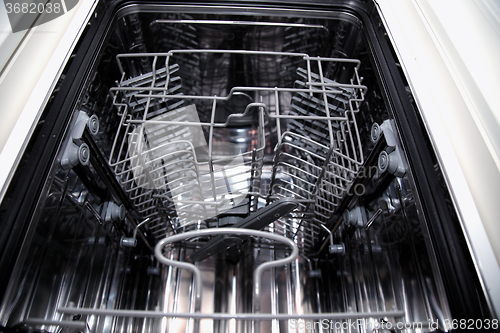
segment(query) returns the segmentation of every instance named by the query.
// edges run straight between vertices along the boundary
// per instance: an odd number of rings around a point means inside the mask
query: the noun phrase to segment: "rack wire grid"
[[[110,89],[118,114],[121,118],[108,161],[121,184],[157,241],[169,234],[207,228],[216,216],[238,206],[248,197],[251,211],[282,197],[295,197],[300,203],[299,208],[268,226],[269,231],[293,239],[302,251],[307,251],[316,242],[321,226],[329,220],[363,163],[362,147],[355,116],[367,90],[362,84],[358,72],[361,61],[354,59],[313,57],[303,53],[237,50],[188,49],[159,53],[119,54],[117,60],[122,76],[118,86]],[[183,93],[182,78],[178,75],[179,65],[173,61],[177,58],[195,54],[236,55],[248,57],[255,62],[265,58],[294,59],[293,64],[304,64],[296,68],[297,78],[292,86],[240,86],[228,87],[224,96]],[[349,83],[336,82],[324,76],[324,67],[333,65],[341,65],[352,69],[352,76]],[[248,102],[243,109],[220,120],[222,105],[237,96],[247,96]],[[146,58],[151,64],[151,72],[132,76],[123,69]],[[253,125],[236,129],[244,135],[234,140],[228,139],[229,133],[238,127],[239,121],[249,117],[254,121]],[[269,151],[273,151],[272,166],[265,158]],[[276,135],[277,143],[271,150],[271,135]]]

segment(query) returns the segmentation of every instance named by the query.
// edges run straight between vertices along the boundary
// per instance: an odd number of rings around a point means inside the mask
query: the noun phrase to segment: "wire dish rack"
[[[119,54],[117,60],[122,76],[118,86],[110,89],[120,119],[109,158],[109,163],[118,179],[157,241],[170,234],[221,226],[217,216],[248,204],[250,213],[281,197],[293,197],[301,203],[297,209],[269,225],[269,231],[293,239],[301,251],[307,252],[315,242],[323,224],[329,220],[363,163],[362,148],[355,116],[367,90],[362,84],[358,72],[360,61],[353,59],[314,57],[301,53],[230,50],[188,49],[157,53]],[[179,70],[178,59],[190,58],[207,54],[240,56],[255,62],[275,57],[277,61],[293,59],[287,63],[302,64],[293,69],[297,76],[293,84],[280,86],[228,86],[223,96],[195,93],[182,86],[183,78],[177,74]],[[332,66],[342,66],[353,69],[350,82],[340,83],[325,77],[324,72]],[[149,63],[152,71],[133,75],[127,72],[134,62]]]

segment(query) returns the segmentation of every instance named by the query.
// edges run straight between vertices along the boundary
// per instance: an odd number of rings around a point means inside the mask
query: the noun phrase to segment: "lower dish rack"
[[[189,292],[188,303],[189,312],[164,312],[159,309],[153,310],[134,310],[112,309],[84,308],[70,306],[57,308],[58,312],[64,315],[116,318],[142,318],[144,322],[141,329],[154,332],[179,331],[202,332],[212,326],[214,321],[229,322],[229,326],[226,331],[236,331],[236,321],[244,323],[245,331],[256,332],[261,332],[260,322],[269,322],[286,321],[289,329],[319,329],[342,330],[352,328],[366,331],[386,327],[397,318],[403,318],[406,312],[393,309],[389,311],[370,312],[290,313],[261,313],[261,283],[263,271],[291,264],[299,258],[299,250],[296,243],[288,238],[263,231],[235,228],[213,228],[209,229],[189,231],[162,239],[155,247],[155,256],[161,264],[192,272],[192,287]],[[168,256],[168,246],[176,242],[202,237],[209,235],[244,235],[264,238],[272,241],[273,247],[277,244],[285,245],[289,250],[283,258],[266,261],[258,265],[253,272],[252,286],[253,300],[252,304],[253,309],[249,312],[236,313],[235,311],[206,313],[200,311],[203,297],[202,288],[203,282],[201,270],[194,264],[173,259]],[[55,325],[62,327],[84,328],[82,322],[60,321],[50,321],[40,322],[32,321],[26,323],[33,324]],[[184,325],[177,326],[180,321],[185,321]],[[380,322],[376,318],[384,318]]]
[[[307,251],[316,241],[322,224],[328,221],[363,163],[362,148],[355,116],[367,90],[358,74],[359,60],[317,57],[301,53],[271,52],[243,50],[174,50],[164,53],[119,54],[117,60],[122,76],[118,86],[110,89],[120,119],[108,162],[157,242],[169,234],[221,226],[217,216],[248,202],[250,212],[283,197],[295,198],[299,203],[298,209],[268,226],[270,231],[294,240],[302,251]],[[280,87],[252,86],[236,86],[217,89],[223,96],[202,94],[191,86],[183,87],[183,78],[178,74],[180,67],[175,61],[182,57],[207,55],[242,55],[257,67],[260,59],[274,58],[277,63],[288,63],[282,59],[293,59],[293,64],[303,64],[295,68],[296,81]],[[352,76],[349,83],[341,83],[327,78],[324,73],[333,65],[352,67]],[[125,70],[138,62],[151,64],[151,72],[133,75]]]

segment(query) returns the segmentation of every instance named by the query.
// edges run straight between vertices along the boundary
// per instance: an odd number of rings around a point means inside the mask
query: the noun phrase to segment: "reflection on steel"
[[[365,226],[365,229],[368,230],[374,221],[381,215],[383,211],[380,207],[375,213],[368,221]]]
[[[54,326],[58,326],[62,328],[67,327],[67,328],[84,329],[86,328],[86,323],[81,321],[66,321],[48,320],[33,318],[29,318],[19,324],[24,324],[30,326],[37,325]]]
[[[170,24],[174,23],[187,24],[205,24],[228,25],[236,26],[239,25],[243,26],[280,27],[308,28],[321,29],[328,33],[328,29],[324,25],[312,24],[289,23],[271,22],[267,22],[257,21],[259,22],[251,21],[238,21],[216,20],[190,20],[186,19],[182,20],[174,20],[160,19],[154,21],[150,23],[150,25],[159,24]]]

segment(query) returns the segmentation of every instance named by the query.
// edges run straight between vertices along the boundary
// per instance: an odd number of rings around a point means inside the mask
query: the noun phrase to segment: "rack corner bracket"
[[[398,141],[393,122],[390,120],[386,120],[380,125],[373,123],[371,131],[371,140],[376,143],[380,138],[383,135],[387,144],[387,148],[379,154],[378,161],[378,168],[381,173],[387,171],[397,177],[402,177],[406,174],[407,166],[402,154],[402,150]]]
[[[74,124],[70,131],[70,137],[66,145],[61,161],[61,165],[64,170],[67,170],[79,164],[84,165],[82,166],[88,165],[90,158],[90,150],[88,145],[82,141],[82,137],[86,126],[88,127],[91,134],[93,135],[97,134],[99,127],[99,121],[96,115],[89,116],[85,111],[80,111]]]

